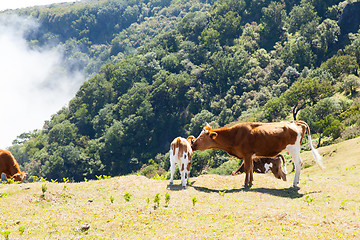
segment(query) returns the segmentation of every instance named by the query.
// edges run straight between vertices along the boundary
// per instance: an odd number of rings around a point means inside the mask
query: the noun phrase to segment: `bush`
[[[347,140],[355,138],[359,136],[360,136],[360,126],[355,126],[353,127],[349,127],[344,130],[341,134],[341,139],[343,140]]]
[[[236,158],[231,158],[229,161],[225,162],[217,168],[213,169],[212,169],[207,173],[211,174],[228,175],[229,175],[239,167],[240,163],[241,160]]]
[[[138,172],[139,175],[142,175],[147,177],[148,178],[152,178],[158,174],[160,176],[166,173],[167,171],[164,169],[156,165],[150,164],[152,165],[148,165],[144,164],[140,170]]]

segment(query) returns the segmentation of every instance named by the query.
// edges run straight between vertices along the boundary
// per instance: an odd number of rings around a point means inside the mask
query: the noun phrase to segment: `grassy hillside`
[[[360,239],[360,184],[359,180],[360,168],[360,137],[334,145],[318,149],[324,157],[325,170],[321,171],[316,165],[303,169],[300,180],[300,190],[296,191],[288,188],[293,178],[293,174],[289,174],[287,183],[277,179],[270,174],[265,175],[255,174],[254,186],[248,191],[243,188],[244,175],[234,176],[205,175],[195,178],[191,178],[192,186],[185,190],[180,190],[178,179],[172,189],[167,189],[168,180],[156,180],[134,175],[77,183],[62,183],[40,182],[20,184],[0,185],[0,230],[4,236],[9,232],[9,239],[95,239],[176,239],[316,239]],[[310,152],[303,152],[302,157],[306,165],[314,164]],[[158,192],[160,197],[159,206],[155,208],[154,198]],[[43,197],[42,187],[46,183],[47,189]],[[170,197],[169,203],[165,203],[166,192]],[[125,200],[124,194],[130,194],[129,201]]]

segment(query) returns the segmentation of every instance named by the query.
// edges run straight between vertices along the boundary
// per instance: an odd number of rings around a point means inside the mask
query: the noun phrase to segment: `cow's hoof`
[[[290,189],[295,190],[296,190],[296,191],[300,189],[300,187],[292,185],[291,184]]]
[[[245,183],[244,186],[245,189],[250,189],[252,187],[252,183]]]
[[[184,189],[188,188],[186,186],[182,186],[183,190]]]

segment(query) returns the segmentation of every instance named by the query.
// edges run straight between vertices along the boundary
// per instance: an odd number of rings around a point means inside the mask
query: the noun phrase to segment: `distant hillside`
[[[359,239],[360,235],[359,217],[360,217],[359,183],[360,165],[359,157],[360,151],[360,137],[352,140],[318,149],[324,157],[325,170],[320,170],[316,165],[302,169],[298,191],[288,188],[294,175],[290,174],[287,182],[274,178],[272,174],[254,174],[254,187],[246,191],[242,186],[245,175],[231,176],[205,175],[190,178],[192,185],[181,191],[180,180],[176,180],[172,188],[167,188],[168,180],[159,180],[149,179],[143,176],[130,175],[106,179],[76,183],[66,183],[40,182],[20,184],[0,184],[0,233],[10,239],[42,239],[46,238],[67,239],[75,238],[90,239],[131,239],[140,238],[163,239],[312,239]],[[313,163],[311,153],[307,152],[301,155],[305,166]]]
[[[40,24],[39,28],[27,33],[27,38],[32,47],[42,47],[45,45],[55,46],[59,45],[64,49],[65,53],[66,68],[73,71],[78,70],[85,70],[87,76],[91,76],[98,72],[101,66],[106,63],[119,61],[129,54],[136,53],[136,49],[157,35],[174,29],[176,25],[187,13],[197,11],[206,11],[210,6],[211,1],[190,1],[186,0],[176,1],[166,0],[162,1],[154,0],[139,1],[109,0],[94,0],[90,1],[79,1],[72,3],[53,4],[49,6],[41,6],[3,12],[3,14],[17,14],[21,16],[30,16],[36,19]]]
[[[66,24],[70,32],[56,33],[60,39],[70,36],[69,42],[94,42],[99,54],[90,56],[99,56],[114,51],[114,62],[102,66],[99,72],[83,84],[68,106],[58,111],[45,125],[43,129],[19,136],[11,150],[29,174],[55,179],[66,177],[79,181],[84,178],[95,179],[96,175],[108,175],[115,176],[140,171],[163,171],[168,169],[168,151],[171,140],[177,136],[198,135],[205,121],[210,122],[214,126],[221,126],[238,121],[280,121],[286,119],[301,119],[307,121],[318,147],[360,136],[360,105],[358,91],[360,84],[359,72],[360,54],[360,34],[358,28],[342,35],[338,22],[348,2],[336,1],[320,2],[308,0],[299,2],[289,1],[264,1],[222,0],[216,2],[206,11],[209,3],[202,1],[193,5],[179,1],[162,1],[159,8],[150,8],[155,2],[132,2],[127,5],[117,1],[85,2],[78,5],[62,5],[58,8],[30,10],[40,19],[48,19],[48,27],[60,21]],[[127,9],[132,9],[152,9],[144,19],[167,16],[171,19],[180,20],[174,29],[158,34],[144,44],[138,44],[137,53],[123,57],[121,48],[113,49],[117,44],[102,49],[99,42],[111,38],[111,34],[99,36],[99,31],[111,25],[116,29],[116,18],[111,13],[124,10],[118,17],[123,17]],[[192,175],[196,176],[209,170],[217,168],[230,159],[222,152],[217,150],[195,153]],[[121,45],[134,42],[138,34],[128,37],[122,34],[127,26],[139,26],[138,31],[146,32],[145,28],[140,27],[143,18],[137,15],[138,24],[119,25],[119,35],[114,35],[112,42]],[[183,8],[171,8],[172,4],[179,4],[190,12],[184,16],[177,10]],[[101,12],[110,18],[109,25],[100,23]]]

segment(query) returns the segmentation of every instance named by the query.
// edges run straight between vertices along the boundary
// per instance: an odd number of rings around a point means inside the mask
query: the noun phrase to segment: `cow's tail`
[[[282,160],[283,166],[283,170],[286,175],[288,174],[286,167],[286,163],[284,158],[282,154],[279,154],[278,157],[280,157]]]
[[[309,126],[304,122],[306,125],[306,130],[308,137],[309,142],[312,154],[318,166],[322,169],[326,168],[325,167],[323,164],[321,155],[319,153],[315,148],[312,143],[311,137],[310,130]]]

